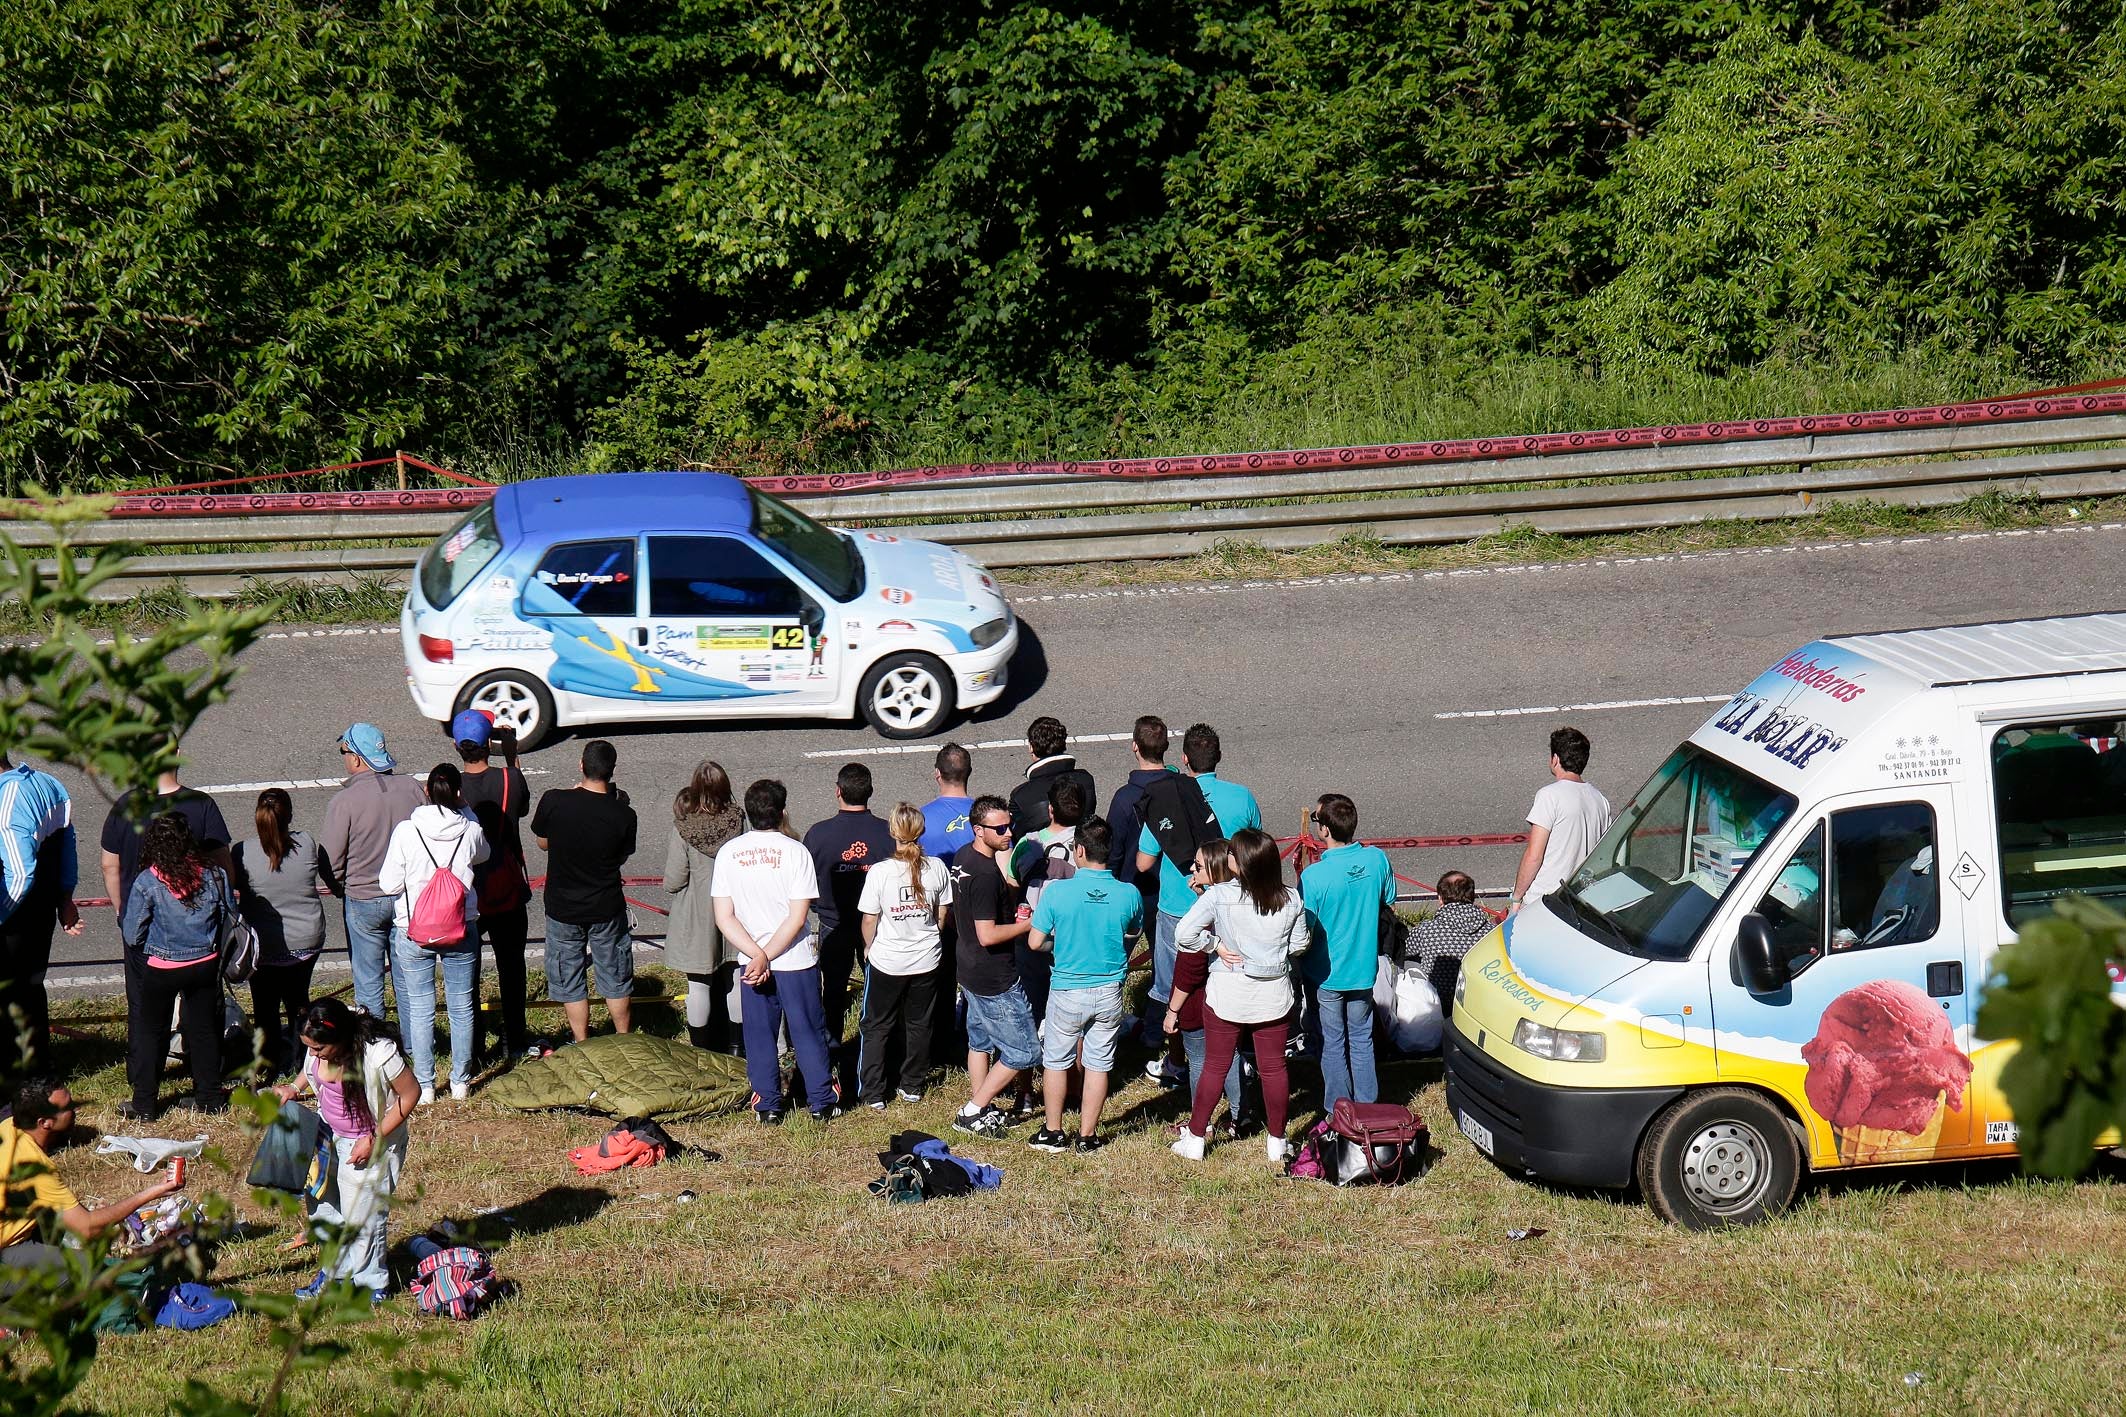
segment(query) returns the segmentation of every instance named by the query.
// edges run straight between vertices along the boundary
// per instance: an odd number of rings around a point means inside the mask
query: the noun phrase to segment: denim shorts
[[[1113,1070],[1117,1042],[1123,1019],[1123,985],[1119,982],[1085,989],[1058,989],[1051,992],[1043,1039],[1043,1063],[1048,1069],[1065,1070],[1079,1062],[1078,1043],[1084,1042],[1082,1062],[1087,1071],[1107,1073]]]
[[[1039,1045],[1030,1007],[1021,985],[1016,982],[999,994],[986,996],[964,991],[969,1052],[995,1053],[1001,1066],[1016,1070],[1029,1070],[1037,1063]]]
[[[599,994],[605,999],[625,999],[631,996],[634,975],[633,942],[628,918],[624,913],[608,921],[585,925],[550,920],[546,922],[545,965],[549,998],[557,1002],[586,1002],[587,967],[594,967]]]

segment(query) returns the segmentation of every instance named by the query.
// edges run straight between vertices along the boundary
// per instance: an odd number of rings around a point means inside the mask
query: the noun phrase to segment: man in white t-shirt
[[[764,1124],[780,1123],[785,1107],[778,1061],[777,1033],[786,1022],[813,1116],[822,1122],[842,1113],[829,1059],[816,934],[810,926],[810,909],[819,892],[815,864],[803,844],[779,830],[787,802],[787,791],[779,781],[762,779],[748,787],[743,805],[750,830],[726,843],[716,853],[711,891],[719,930],[742,956],[741,1005],[748,1074],[756,1115]]]
[[[1529,837],[1516,876],[1511,909],[1517,911],[1525,901],[1538,899],[1557,889],[1580,866],[1611,825],[1613,811],[1605,795],[1582,779],[1592,751],[1588,736],[1573,727],[1561,727],[1550,735],[1550,770],[1554,780],[1537,793],[1528,815]]]
[[[888,822],[896,843],[896,855],[873,865],[866,874],[858,905],[865,948],[864,995],[860,1025],[859,1074],[861,1099],[874,1111],[886,1107],[886,1062],[894,1034],[903,1033],[898,1097],[904,1102],[921,1102],[930,1066],[931,1031],[939,966],[942,960],[941,926],[952,900],[951,875],[943,860],[921,853],[920,842],[927,826],[922,810],[902,802]]]

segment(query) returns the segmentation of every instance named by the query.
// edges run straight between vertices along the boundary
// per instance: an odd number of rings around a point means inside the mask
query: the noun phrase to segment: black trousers
[[[188,1064],[193,1081],[195,1101],[211,1109],[220,1105],[223,1016],[219,962],[212,957],[181,969],[152,968],[143,960],[132,974],[137,983],[137,1000],[129,1012],[132,1022],[127,1073],[135,1107],[150,1114],[157,1107],[160,1079],[168,1048],[167,1022],[174,1004],[178,1008]]]
[[[310,988],[316,962],[315,956],[303,961],[259,965],[251,979],[254,1025],[263,1035],[264,1058],[275,1076],[292,1070],[298,1060],[300,1025],[310,1002]]]
[[[57,920],[57,906],[40,900],[23,901],[0,927],[0,1035],[5,1037],[7,1046],[0,1046],[0,1077],[13,1078],[47,1071],[52,1063],[48,1000],[45,982]],[[28,1051],[18,1061],[13,1042],[19,1028],[28,1034]],[[21,1015],[20,1025],[13,1020],[16,1009]]]
[[[510,1057],[519,1054],[529,1045],[525,951],[528,935],[528,904],[509,911],[479,916],[477,923],[478,934],[492,950],[499,997],[500,1029],[490,1030],[482,1012],[481,1040],[492,1034]]]
[[[930,1071],[930,1037],[936,986],[934,973],[898,977],[867,968],[861,1023],[860,1097],[865,1103],[885,1101],[888,1055],[897,1032],[901,1033],[899,1087],[910,1093],[922,1093]]]
[[[1014,944],[1014,959],[1022,988],[1027,998],[1032,1016],[1038,1025],[1044,1021],[1050,991],[1053,966],[1053,955],[1051,951],[1033,951],[1023,938]]]
[[[942,933],[943,948],[940,966],[934,975],[934,1000],[931,1029],[933,1063],[950,1069],[964,1066],[966,1050],[964,1033],[958,1014],[955,924],[949,909]]]
[[[831,931],[824,933],[819,944],[821,980],[826,1035],[830,1048],[842,1043],[853,977],[862,946],[860,927],[852,921],[839,924]]]

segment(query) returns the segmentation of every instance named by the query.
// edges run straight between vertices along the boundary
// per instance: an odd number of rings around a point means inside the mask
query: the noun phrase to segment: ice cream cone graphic
[[[1842,993],[1826,1007],[1816,1036],[1800,1050],[1808,1069],[1803,1085],[1810,1105],[1832,1126],[1841,1164],[1850,1165],[1930,1153],[1938,1148],[1946,1111],[1961,1109],[1973,1066],[1956,1042],[1945,1014],[1926,994],[1907,982],[1879,980]]]

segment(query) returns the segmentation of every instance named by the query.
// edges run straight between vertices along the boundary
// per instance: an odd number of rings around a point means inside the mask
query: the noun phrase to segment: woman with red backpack
[[[461,1101],[469,1096],[478,1034],[477,1011],[479,949],[473,867],[487,859],[489,846],[475,815],[462,804],[460,770],[448,762],[433,767],[426,782],[427,802],[393,830],[379,874],[379,889],[395,898],[392,966],[402,1032],[422,1105],[434,1101],[434,1026],[436,977],[441,972],[451,1035],[450,1095]]]

